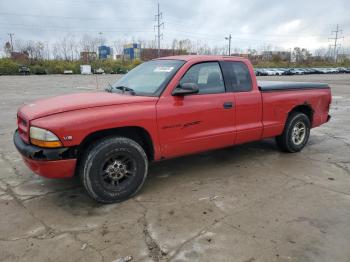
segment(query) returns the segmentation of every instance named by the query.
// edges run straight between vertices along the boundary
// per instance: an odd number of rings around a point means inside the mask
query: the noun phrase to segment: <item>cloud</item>
[[[190,1],[182,0],[173,1],[159,0],[165,26],[162,32],[164,36],[162,42],[163,47],[170,46],[173,39],[189,39],[202,42],[212,46],[222,46],[227,44],[225,37],[232,33],[233,46],[239,48],[258,48],[265,45],[275,46],[286,49],[299,45],[312,49],[329,46],[328,40],[337,23],[342,27],[345,38],[341,41],[344,46],[350,46],[350,19],[348,13],[350,9],[350,0],[311,0],[307,1],[303,0],[286,1],[274,0],[265,1],[257,0],[246,1],[242,0],[194,0]],[[7,33],[11,32],[15,34],[14,39],[25,39],[39,40],[50,43],[69,34],[79,38],[86,34],[97,37],[101,31],[104,38],[108,40],[109,44],[118,39],[136,39],[153,40],[156,32],[154,30],[157,1],[153,0],[102,0],[32,0],[29,5],[27,0],[0,1],[0,44],[3,45],[8,39]]]
[[[285,35],[289,33],[294,33],[299,29],[300,31],[301,21],[300,19],[296,19],[282,24],[278,26],[276,30],[276,34],[283,34]]]

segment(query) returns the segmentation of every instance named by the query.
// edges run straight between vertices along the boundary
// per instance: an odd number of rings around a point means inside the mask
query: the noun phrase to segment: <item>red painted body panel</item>
[[[240,144],[251,141],[260,140],[262,136],[263,131],[262,116],[263,108],[261,96],[261,92],[259,91],[256,78],[253,67],[247,59],[224,57],[223,60],[226,61],[240,61],[246,64],[249,70],[252,80],[252,90],[249,92],[235,92],[235,120],[234,124],[237,132],[236,137],[235,144]]]
[[[264,127],[263,138],[273,137],[281,134],[289,112],[297,106],[306,104],[310,105],[314,112],[312,123],[312,127],[316,127],[326,122],[328,117],[329,107],[331,100],[330,89],[317,89],[313,90],[301,90],[289,91],[267,92],[262,92],[263,108],[263,123]]]
[[[110,93],[94,93],[70,95],[36,101],[21,108],[18,113],[27,123],[27,127],[36,126],[50,130],[58,136],[65,147],[77,146],[89,135],[98,131],[121,127],[141,127],[150,135],[154,149],[154,160],[179,156],[276,136],[282,133],[288,113],[296,106],[307,104],[311,106],[314,112],[312,126],[317,127],[328,120],[329,105],[331,101],[330,89],[303,90],[264,92],[259,91],[253,69],[249,61],[243,58],[214,56],[176,56],[165,59],[178,59],[186,61],[170,81],[160,97],[151,97],[122,95]],[[253,89],[249,92],[228,92],[220,94],[214,94],[192,95],[181,97],[172,96],[172,92],[177,86],[181,78],[192,65],[209,61],[239,61],[244,63],[248,66],[253,82]],[[53,161],[35,161],[25,158],[25,162],[34,172],[47,177],[68,177],[74,174],[76,159]],[[234,106],[230,109],[223,109],[224,102],[232,102]],[[72,140],[63,140],[67,136],[72,136]]]
[[[168,96],[162,96],[157,105],[157,113],[159,132],[159,138],[161,146],[162,156],[168,158],[202,151],[234,144],[235,137],[234,116],[234,108],[226,111],[223,107],[223,103],[229,101],[233,102],[234,98],[233,94],[224,94],[210,94],[180,97]]]
[[[126,104],[136,103],[148,101],[154,101],[154,97],[134,96],[127,96],[114,93],[100,92],[96,92],[92,93],[79,93],[75,94],[63,95],[45,99],[38,100],[31,103],[27,105],[22,106],[19,110],[28,119],[36,119],[41,117],[45,117],[51,115],[70,111],[86,109],[87,108],[93,108],[102,106],[106,106]]]

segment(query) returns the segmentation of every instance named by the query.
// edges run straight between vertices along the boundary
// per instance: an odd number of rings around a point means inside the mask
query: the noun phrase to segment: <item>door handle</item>
[[[223,104],[223,108],[226,109],[231,109],[233,107],[233,103],[231,102],[224,102]]]

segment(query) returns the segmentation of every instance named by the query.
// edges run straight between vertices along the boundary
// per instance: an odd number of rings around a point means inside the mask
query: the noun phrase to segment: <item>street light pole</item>
[[[231,34],[227,37],[224,38],[229,41],[228,50],[228,54],[230,57],[231,53],[231,41],[232,37]]]

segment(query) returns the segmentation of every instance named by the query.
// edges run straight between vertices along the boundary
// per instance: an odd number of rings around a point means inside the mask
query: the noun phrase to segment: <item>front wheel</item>
[[[310,128],[311,126],[309,118],[304,114],[299,112],[296,112],[291,114],[288,118],[285,126],[284,131],[280,136],[276,137],[276,142],[280,149],[283,151],[292,153],[301,151],[307,143],[310,135]]]
[[[133,140],[123,137],[110,137],[96,142],[90,146],[82,160],[80,175],[83,186],[91,197],[97,201],[103,203],[113,203],[125,200],[136,194],[140,190],[146,179],[148,170],[148,162],[146,154],[141,146]]]

